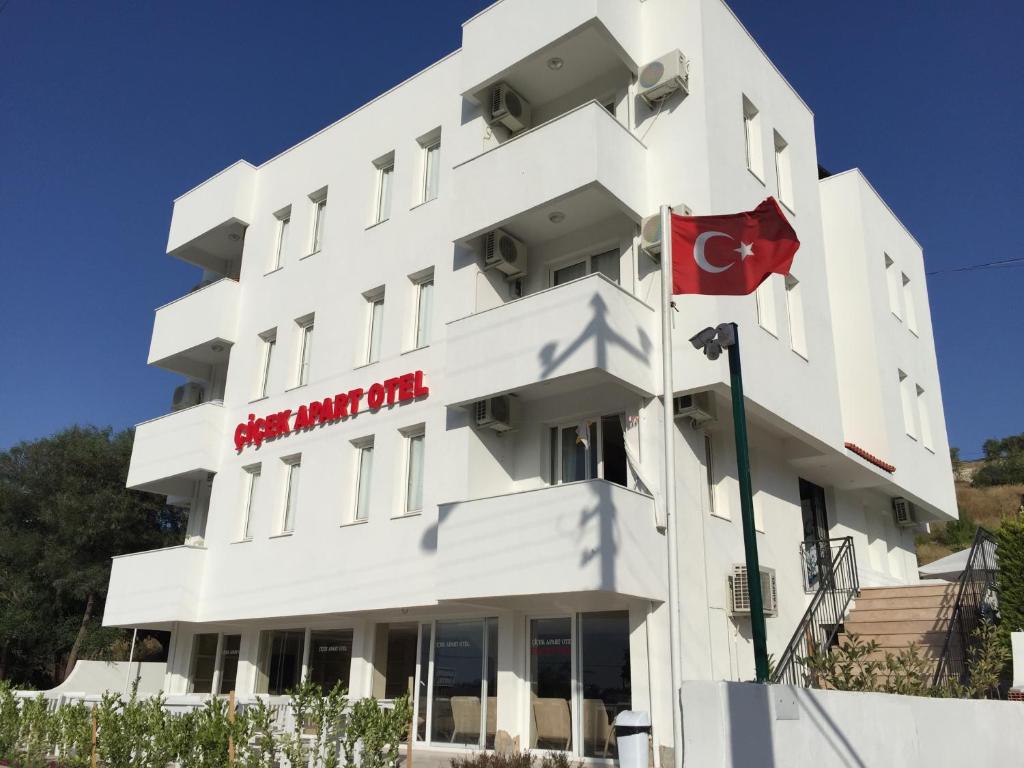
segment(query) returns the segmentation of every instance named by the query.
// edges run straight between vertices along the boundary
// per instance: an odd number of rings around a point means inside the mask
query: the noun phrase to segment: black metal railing
[[[814,553],[813,558],[805,556],[805,567],[809,573],[812,567],[815,573],[809,575],[817,587],[809,605],[793,636],[780,657],[769,682],[805,686],[811,685],[810,673],[805,660],[832,645],[841,629],[849,605],[859,592],[859,581],[852,537],[809,542],[806,553]]]
[[[970,677],[969,664],[970,652],[976,641],[975,632],[984,621],[996,622],[998,618],[998,594],[996,586],[997,563],[995,554],[996,540],[990,532],[979,526],[969,553],[966,566],[959,579],[956,589],[956,597],[941,654],[938,659],[932,684],[938,686],[954,681],[967,685]]]

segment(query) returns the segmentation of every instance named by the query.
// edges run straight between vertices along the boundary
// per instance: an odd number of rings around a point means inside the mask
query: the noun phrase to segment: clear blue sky
[[[8,0],[0,16],[0,262],[3,266],[0,351],[0,449],[76,422],[124,427],[166,412],[177,377],[145,366],[154,308],[185,293],[196,282],[196,270],[163,254],[173,198],[240,158],[259,164],[460,46],[460,23],[488,4],[485,0],[338,2],[52,2],[48,0]],[[1024,4],[1016,1],[907,3],[734,0],[734,10],[815,112],[820,162],[833,171],[859,166],[924,246],[929,271],[1024,255],[1019,232],[1024,172],[1024,97],[1019,50],[1024,34]],[[973,457],[986,437],[1024,432],[1021,306],[1024,268],[1020,266],[928,278],[950,441]]]

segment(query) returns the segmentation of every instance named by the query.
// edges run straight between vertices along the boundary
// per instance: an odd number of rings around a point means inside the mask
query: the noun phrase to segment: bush
[[[563,752],[547,753],[538,759],[528,751],[519,753],[508,754],[488,753],[474,753],[466,757],[458,757],[451,759],[450,764],[451,768],[580,768],[581,763],[572,760]]]

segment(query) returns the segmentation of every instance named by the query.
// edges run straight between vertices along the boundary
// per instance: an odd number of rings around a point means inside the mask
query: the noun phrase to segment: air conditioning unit
[[[661,223],[660,212],[642,219],[641,228],[641,248],[653,256],[661,253]],[[673,213],[684,216],[692,216],[692,211],[688,206],[680,204],[672,208]]]
[[[689,73],[689,63],[686,57],[677,49],[675,49],[642,67],[638,77],[640,90],[639,94],[650,106],[681,89],[685,96],[689,93],[688,77]]]
[[[513,395],[503,395],[489,398],[474,403],[474,418],[477,428],[488,428],[500,432],[509,431],[516,427],[518,420],[518,401]]]
[[[717,406],[713,393],[706,391],[674,397],[673,402],[673,410],[675,419],[689,418],[695,425],[715,420],[717,416]]]
[[[903,497],[894,497],[893,502],[894,517],[897,526],[902,527],[912,527],[916,525],[916,519],[914,507],[912,503]]]
[[[174,391],[172,402],[172,411],[177,411],[197,405],[203,402],[204,393],[204,389],[202,385],[195,382],[189,382],[179,386]]]
[[[531,109],[529,103],[505,83],[499,83],[492,88],[490,103],[491,123],[499,122],[514,133],[531,126]]]
[[[734,564],[731,575],[728,579],[728,588],[730,596],[730,611],[733,616],[749,615],[751,611],[750,596],[747,574],[747,568],[745,564]],[[765,616],[778,616],[778,601],[776,575],[774,569],[762,567],[760,571],[760,576],[763,608]]]
[[[527,267],[527,252],[526,245],[499,228],[488,233],[484,238],[483,251],[485,267],[498,269],[510,278],[514,278],[525,275]]]

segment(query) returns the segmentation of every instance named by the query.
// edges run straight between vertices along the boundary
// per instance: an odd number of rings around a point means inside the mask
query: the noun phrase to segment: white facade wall
[[[352,630],[349,686],[355,695],[382,695],[390,626],[496,619],[496,725],[531,746],[531,619],[573,616],[574,721],[588,720],[583,617],[606,611],[628,620],[630,706],[651,711],[657,743],[671,744],[666,543],[664,539],[659,268],[638,246],[639,220],[663,203],[688,205],[696,214],[748,211],[768,195],[782,196],[802,244],[792,275],[800,282],[801,329],[782,275],[749,297],[679,297],[674,318],[674,395],[708,390],[718,403],[718,419],[697,428],[680,419],[675,432],[683,673],[689,679],[740,680],[753,676],[749,621],[730,614],[727,578],[743,553],[726,362],[706,361],[686,340],[703,327],[735,320],[741,332],[761,564],[776,571],[780,612],[768,620],[769,650],[779,656],[807,605],[799,547],[804,538],[799,477],[825,488],[829,536],[852,536],[864,583],[915,582],[913,531],[894,526],[892,497],[912,498],[923,520],[956,515],[920,249],[857,173],[818,181],[813,115],[720,0],[572,0],[551,8],[522,0],[503,0],[465,23],[462,49],[258,168],[240,161],[176,201],[167,251],[203,269],[203,279],[233,278],[158,311],[151,361],[204,384],[221,399],[140,425],[128,484],[168,494],[181,504],[194,494],[190,546],[116,560],[105,623],[174,629],[166,686],[176,694],[193,686],[197,634],[240,635],[236,688],[246,694],[260,685],[269,630],[305,630]],[[235,450],[235,424],[327,398],[419,370],[430,395],[359,414]],[[553,486],[552,431],[590,420],[622,433],[633,462],[624,488],[600,479]],[[651,110],[637,95],[637,67],[675,47],[691,60],[690,92]],[[499,226],[527,244],[528,266],[518,298],[502,275],[482,268],[479,235]],[[891,253],[915,287],[916,335],[896,333],[879,300],[887,297],[881,252]],[[517,136],[486,122],[482,102],[499,79],[508,82],[533,104],[534,127]],[[930,404],[931,451],[905,434],[895,370],[922,386]],[[475,401],[511,393],[519,409],[518,429],[501,434],[472,426]],[[421,511],[404,514],[408,435],[424,433],[425,461]],[[355,521],[357,448],[373,439],[368,520]],[[598,254],[617,264],[618,280],[597,273],[555,286],[556,270]],[[743,100],[758,110],[763,165],[758,176],[747,167]],[[417,281],[434,279],[428,345],[415,349]],[[424,147],[440,136],[438,198],[422,201]],[[384,295],[379,361],[366,363],[372,299]],[[290,462],[302,461],[293,531],[283,531]],[[379,169],[393,163],[388,220],[374,220]],[[315,325],[305,384],[299,384],[303,327]],[[785,140],[790,179],[779,190],[775,134]],[[891,474],[846,450],[849,441],[897,467]],[[312,252],[318,202],[327,196],[327,217],[319,251]],[[235,317],[205,300],[228,289]],[[267,337],[277,339],[262,395]],[[248,506],[249,473],[259,465],[258,492]],[[278,237],[286,217],[289,237],[278,266]]]

